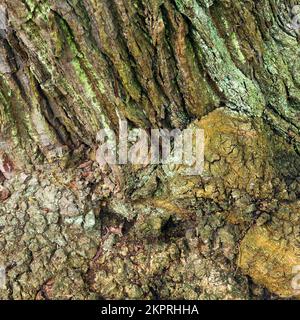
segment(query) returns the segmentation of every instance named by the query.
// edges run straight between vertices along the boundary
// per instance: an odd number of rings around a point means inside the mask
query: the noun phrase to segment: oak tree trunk
[[[296,1],[290,0],[65,0],[0,0],[0,263],[6,270],[6,287],[0,289],[0,298],[21,299],[66,299],[125,298],[211,299],[295,297],[300,293],[295,282],[295,267],[300,264],[300,134],[300,58],[299,35],[294,22],[297,15]],[[118,133],[120,120],[127,120],[130,128],[187,128],[193,126],[205,129],[205,170],[201,176],[181,176],[179,167],[173,170],[160,165],[101,167],[96,162],[97,134],[101,128],[109,128]]]

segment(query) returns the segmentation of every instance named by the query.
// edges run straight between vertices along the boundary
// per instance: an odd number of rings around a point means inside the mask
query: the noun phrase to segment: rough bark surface
[[[290,27],[293,16],[291,10],[297,3],[291,0],[65,0],[0,0],[0,264],[6,267],[6,288],[0,290],[0,299],[114,299],[118,298],[143,299],[261,299],[298,297],[292,287],[293,267],[300,264],[300,58],[299,35]],[[99,166],[95,160],[97,132],[103,128],[112,128],[117,132],[120,119],[129,121],[131,127],[152,128],[185,128],[192,126],[205,129],[205,170],[201,176],[182,176],[180,167],[173,171],[163,166],[136,167],[127,165],[114,168]]]

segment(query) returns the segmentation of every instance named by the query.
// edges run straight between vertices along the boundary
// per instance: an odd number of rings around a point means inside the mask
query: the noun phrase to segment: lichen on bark
[[[0,0],[0,264],[6,267],[7,287],[0,290],[0,298],[15,299],[161,299],[241,299],[296,298],[297,294],[291,285],[294,265],[300,265],[299,245],[300,145],[300,84],[299,33],[290,28],[295,1],[287,0],[238,1],[232,0]],[[130,128],[187,128],[193,126],[205,131],[205,167],[202,176],[182,177],[180,165],[170,174],[169,169],[161,165],[141,167],[127,165],[116,168],[102,167],[96,162],[97,132],[104,127],[119,132],[119,119],[128,121]]]

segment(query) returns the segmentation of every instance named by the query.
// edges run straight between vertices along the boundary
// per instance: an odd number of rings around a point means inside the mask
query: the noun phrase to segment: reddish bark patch
[[[6,179],[10,179],[12,177],[14,169],[14,166],[12,162],[9,158],[7,154],[5,153],[4,153],[0,162],[0,170]]]
[[[0,186],[0,201],[2,202],[6,200],[10,197],[11,194],[9,190],[6,188],[2,186]]]

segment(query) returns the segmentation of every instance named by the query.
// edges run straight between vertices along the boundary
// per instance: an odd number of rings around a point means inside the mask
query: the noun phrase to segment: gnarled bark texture
[[[0,264],[6,268],[6,287],[0,290],[0,297],[14,299],[111,299],[122,298],[157,299],[161,298],[182,299],[255,299],[296,297],[293,268],[300,264],[300,134],[300,51],[298,34],[291,26],[293,16],[291,10],[297,3],[291,0],[63,0],[0,0]],[[152,128],[185,128],[192,126],[205,129],[205,170],[201,176],[182,176],[180,167],[173,171],[163,166],[138,167],[126,165],[115,168],[100,167],[95,160],[97,132],[103,128],[112,128],[117,132],[120,119],[128,121],[131,127]]]

